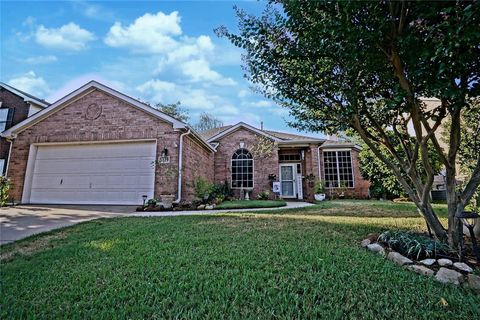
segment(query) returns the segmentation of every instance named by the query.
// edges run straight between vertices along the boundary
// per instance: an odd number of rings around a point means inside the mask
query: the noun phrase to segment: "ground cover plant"
[[[283,200],[233,200],[231,201],[226,201],[216,206],[216,209],[228,209],[261,208],[268,208],[281,207],[286,206],[286,202]]]
[[[409,213],[404,204],[389,203],[390,210],[374,206],[381,202],[351,201],[331,201],[326,204],[303,209],[264,212],[158,218],[120,218],[96,220],[31,238],[1,247],[0,290],[0,318],[69,318],[73,319],[130,318],[286,318],[371,319],[375,318],[406,319],[477,319],[480,315],[480,297],[471,290],[442,284],[399,268],[389,261],[358,246],[358,242],[368,233],[394,229],[425,231],[424,220],[414,211]],[[369,216],[362,216],[359,207],[370,210]],[[340,203],[336,215],[331,210]],[[357,211],[349,211],[352,205],[357,207]],[[402,213],[397,218],[393,212]]]

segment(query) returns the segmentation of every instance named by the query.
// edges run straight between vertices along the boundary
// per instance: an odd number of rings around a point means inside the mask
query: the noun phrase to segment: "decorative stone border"
[[[370,251],[380,254],[393,262],[399,266],[401,266],[408,270],[424,276],[433,276],[436,281],[446,284],[463,285],[475,290],[480,291],[480,276],[473,274],[473,268],[467,264],[462,262],[454,262],[449,259],[426,259],[418,261],[414,261],[404,256],[399,253],[386,248],[380,243],[372,241],[372,237],[369,234],[369,237],[361,241],[360,245]]]

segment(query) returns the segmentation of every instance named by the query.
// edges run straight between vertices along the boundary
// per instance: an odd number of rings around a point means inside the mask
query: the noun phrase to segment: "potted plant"
[[[320,180],[315,183],[314,192],[315,192],[314,196],[316,201],[321,201],[325,200],[326,197],[325,192],[325,188],[324,184],[322,180]]]

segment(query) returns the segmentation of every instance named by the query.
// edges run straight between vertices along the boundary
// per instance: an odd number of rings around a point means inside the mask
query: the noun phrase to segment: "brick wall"
[[[244,143],[244,148],[247,150],[260,141],[259,140],[258,135],[251,131],[243,128],[242,128],[220,138],[218,142],[220,143],[215,154],[215,165],[214,167],[215,183],[222,183],[226,180],[231,184],[231,160],[232,156],[236,150],[240,149],[240,143]],[[264,159],[254,158],[254,187],[251,194],[252,198],[256,197],[260,192],[267,191],[271,192],[271,187],[268,178],[268,174],[274,174],[278,177],[279,172],[278,159],[278,150],[275,146],[271,156]],[[239,190],[235,190],[235,195],[239,197]]]
[[[22,98],[1,87],[0,88],[0,100],[2,103],[1,108],[13,108],[14,112],[12,126],[22,121],[27,118],[29,109],[29,104],[25,102]],[[0,138],[0,158],[7,159],[10,145],[4,138]],[[0,172],[1,174],[1,167]]]
[[[152,139],[157,139],[157,157],[166,146],[169,150],[170,163],[156,167],[155,196],[167,193],[176,194],[177,190],[178,162],[178,146],[180,133],[174,131],[172,125],[148,114],[143,111],[129,105],[123,101],[98,90],[94,90],[50,116],[20,133],[14,141],[8,175],[12,179],[13,186],[11,193],[12,198],[17,201],[21,198],[30,145],[31,143],[57,142],[98,141],[119,140]],[[97,119],[89,120],[85,116],[87,107],[93,103],[102,107],[102,113]]]
[[[214,182],[214,153],[203,146],[197,141],[190,136],[184,137],[183,158],[182,201],[190,202],[195,199],[194,183],[195,179],[200,177],[212,183]]]

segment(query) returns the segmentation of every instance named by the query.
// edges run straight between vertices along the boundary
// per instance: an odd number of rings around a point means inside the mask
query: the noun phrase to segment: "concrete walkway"
[[[269,210],[275,210],[306,207],[313,204],[302,202],[287,202],[287,206],[274,208],[240,209],[183,211],[147,212],[135,212],[136,207],[132,206],[67,205],[48,205],[43,206],[23,205],[12,207],[0,208],[0,245],[21,239],[37,233],[44,232],[63,227],[72,225],[81,222],[99,218],[126,216],[156,217],[169,216],[199,215],[225,213],[226,212],[247,212]]]
[[[152,212],[137,212],[132,214],[132,216],[152,217],[171,216],[196,215],[215,214],[219,213],[236,212],[248,212],[261,211],[278,210],[287,209],[302,208],[314,205],[306,202],[287,202],[287,205],[282,207],[268,208],[262,208],[240,209],[232,209],[210,210],[203,210],[181,211],[174,211]]]

